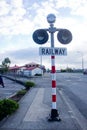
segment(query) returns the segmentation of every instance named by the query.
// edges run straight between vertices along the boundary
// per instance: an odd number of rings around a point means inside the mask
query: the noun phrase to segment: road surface
[[[13,95],[20,90],[24,88],[25,87],[21,85],[15,82],[16,81],[9,80],[4,77],[3,78],[3,79],[5,87],[3,88],[0,84],[0,99],[8,98],[12,95]]]
[[[70,130],[70,129],[75,130],[87,130],[87,75],[71,73],[58,73],[56,74],[57,88],[57,107],[60,114],[60,119],[61,117],[62,121],[60,124],[55,122],[56,126],[55,125],[56,130],[57,128],[62,130],[62,128],[65,130],[65,127],[64,126]],[[45,75],[41,77],[33,78],[29,79],[30,81],[34,81],[36,85],[35,88],[31,89],[28,94],[25,95],[26,98],[23,98],[19,112],[14,116],[13,114],[13,118],[9,118],[9,119],[3,126],[3,128],[9,128],[17,126],[18,129],[19,127],[24,130],[25,128],[28,129],[32,127],[33,128],[38,128],[39,125],[39,123],[41,128],[47,128],[52,129],[52,125],[54,128],[54,123],[49,125],[45,119],[46,119],[46,117],[49,113],[51,106],[51,75],[49,74],[45,74]],[[11,81],[7,88],[12,85],[13,81],[12,80],[12,84]],[[17,83],[15,87],[14,85],[14,91],[17,86]],[[9,125],[9,121],[10,122],[12,121],[11,125]],[[6,88],[6,87],[4,88],[0,88],[5,90]],[[24,112],[25,112],[25,116],[24,115],[23,111]],[[67,125],[65,125],[63,126],[63,123]],[[27,105],[28,105],[29,108],[27,108]],[[44,122],[44,127],[43,124],[43,120]],[[26,101],[27,102],[29,103],[26,104]],[[23,117],[22,119],[21,117],[22,115]],[[24,102],[25,104],[25,105],[23,104]],[[21,87],[17,88],[18,89]],[[28,109],[25,111],[24,110]],[[37,122],[36,124],[34,123]],[[21,81],[21,78],[20,79]],[[23,78],[22,79],[23,81]],[[25,99],[25,102],[24,101]],[[19,115],[20,113],[20,116]]]
[[[67,98],[69,98],[72,102],[82,114],[87,120],[87,75],[84,75],[80,73],[57,73],[56,76],[57,87],[57,91],[63,92],[66,96],[67,94]],[[16,83],[16,82],[9,80],[5,78],[3,78],[4,84],[5,84],[5,88],[2,88],[1,84],[0,87],[0,99],[4,98],[8,98],[10,96],[14,94],[18,91],[24,88],[25,87],[21,85]],[[29,80],[34,82],[36,83],[36,87],[42,87],[47,88],[48,87],[47,84],[49,82],[51,88],[51,74],[49,73],[50,74],[46,74],[42,77],[38,78],[30,78]],[[18,79],[23,81],[23,79],[20,78]],[[44,78],[46,79],[44,83],[43,77]],[[29,79],[24,79],[24,80],[28,80]],[[41,85],[42,83],[42,86]]]
[[[57,74],[57,88],[60,88],[74,104],[86,119],[87,119],[87,75],[80,74],[76,74],[66,73],[64,74],[61,73]]]

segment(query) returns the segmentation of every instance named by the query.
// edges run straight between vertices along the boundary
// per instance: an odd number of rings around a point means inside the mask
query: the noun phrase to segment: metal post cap
[[[56,16],[53,14],[49,14],[47,17],[48,24],[49,23],[54,23],[56,20]]]

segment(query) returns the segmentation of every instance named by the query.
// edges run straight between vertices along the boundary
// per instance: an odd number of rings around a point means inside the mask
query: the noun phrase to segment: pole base
[[[51,111],[51,115],[49,116],[48,121],[61,121],[60,117],[59,116],[58,111],[56,109],[52,109]]]

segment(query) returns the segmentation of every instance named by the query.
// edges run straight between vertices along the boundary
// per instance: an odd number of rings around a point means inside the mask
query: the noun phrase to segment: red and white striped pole
[[[52,121],[60,121],[60,120],[57,108],[56,103],[56,98],[57,100],[56,95],[56,75],[55,62],[55,57],[53,54],[51,57],[51,67],[52,81],[52,106],[50,118],[47,120]]]
[[[52,67],[51,65],[52,69],[51,67],[52,80],[52,109],[56,109],[56,76],[55,63],[55,56],[51,56],[51,63]]]
[[[52,81],[52,106],[50,118],[47,120],[52,121],[60,121],[59,115],[56,107],[56,75],[55,62],[55,55],[51,55],[51,67]],[[51,35],[50,34],[51,38],[51,48],[54,48],[54,36],[55,30],[52,23],[50,25],[50,29],[49,30],[51,31],[49,31]]]

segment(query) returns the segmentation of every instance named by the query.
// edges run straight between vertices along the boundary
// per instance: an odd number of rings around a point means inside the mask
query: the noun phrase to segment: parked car
[[[87,74],[87,69],[83,71],[83,74]]]

